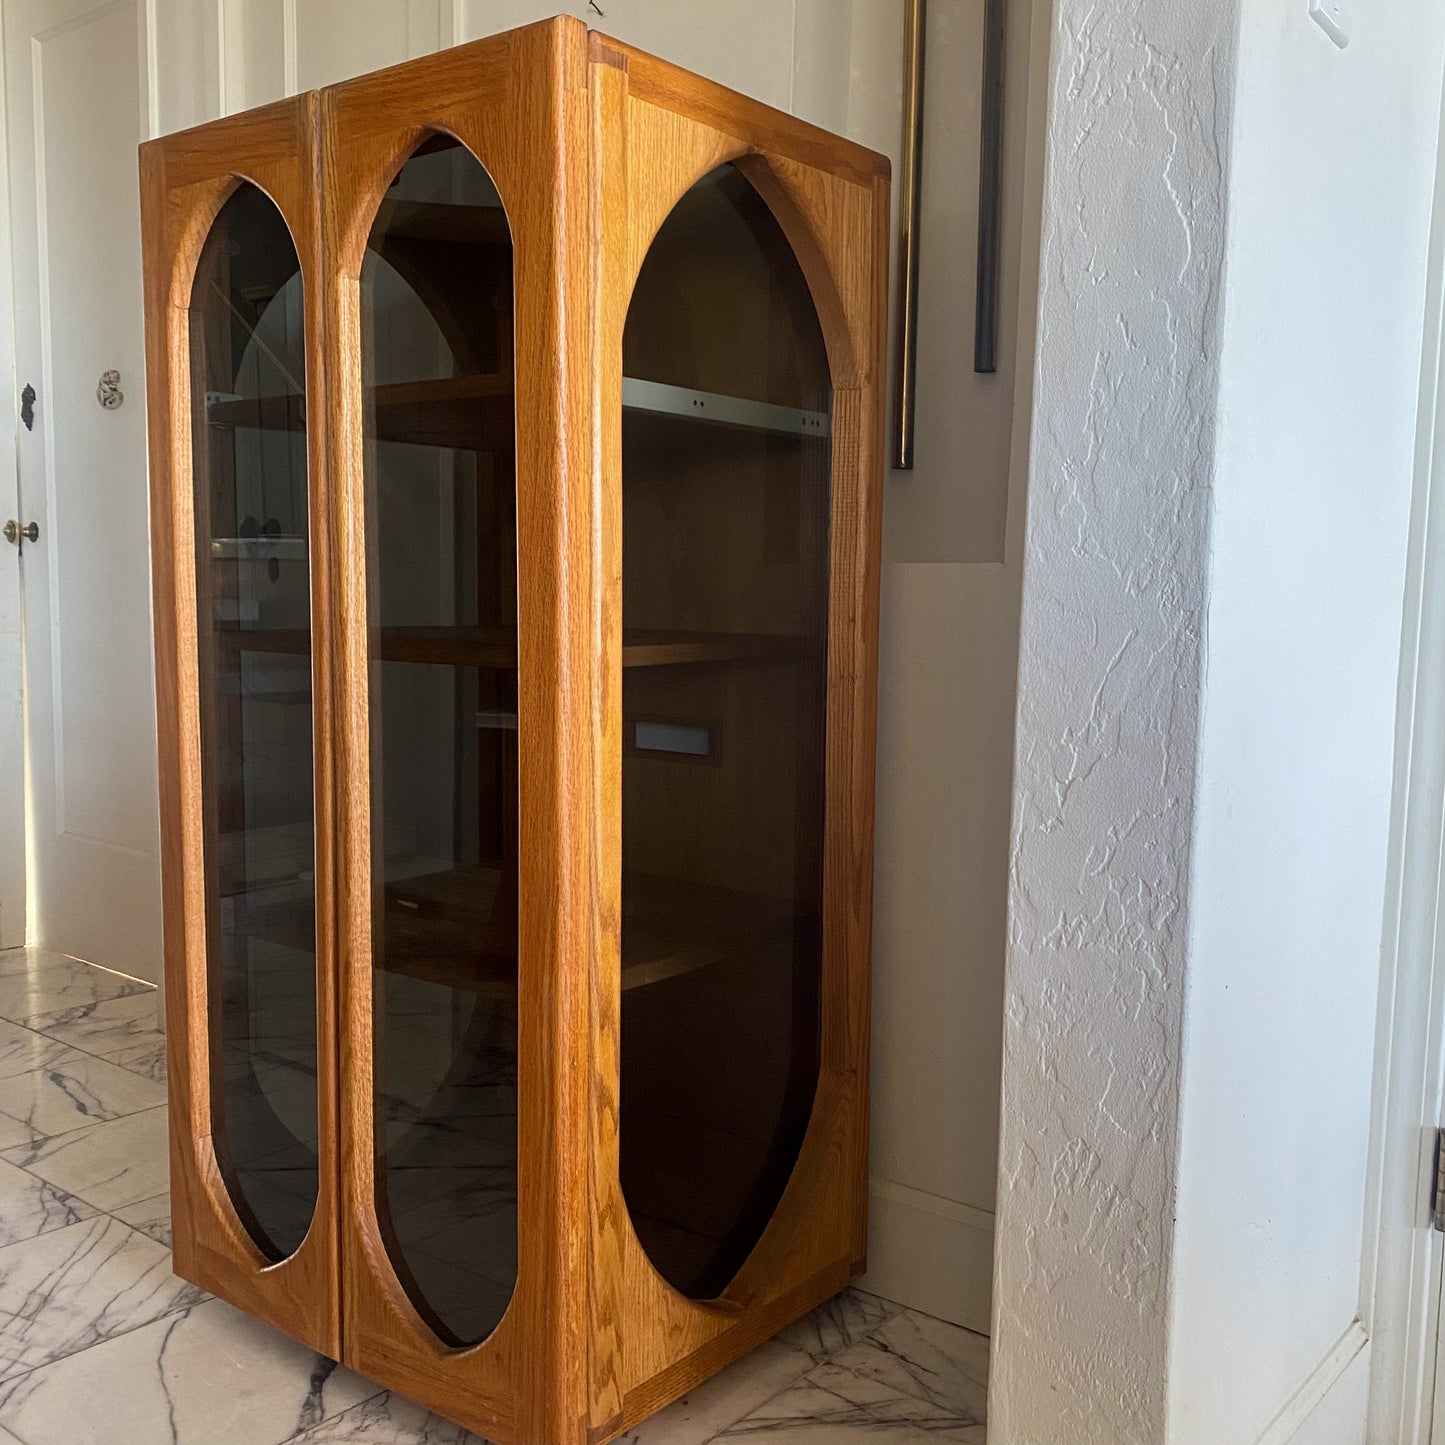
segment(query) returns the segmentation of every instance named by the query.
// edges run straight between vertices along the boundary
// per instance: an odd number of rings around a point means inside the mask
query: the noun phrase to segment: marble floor
[[[153,991],[143,984],[40,950],[0,950],[0,1445],[486,1445],[477,1438],[297,1344],[175,1278],[169,1269],[164,1060]],[[765,1438],[789,1445],[828,1445],[855,1439],[875,1445],[983,1441],[987,1340],[856,1290],[849,1290],[625,1437],[625,1445],[703,1445]]]

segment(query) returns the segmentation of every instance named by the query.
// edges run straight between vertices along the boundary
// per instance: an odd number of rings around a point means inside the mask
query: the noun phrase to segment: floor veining
[[[487,1444],[177,1279],[170,1271],[164,1056],[153,991],[143,984],[39,949],[0,951],[0,1445],[430,1445]],[[622,1438],[622,1445],[705,1445],[759,1440],[804,1445],[864,1440],[873,1445],[942,1441],[985,1445],[986,1339],[854,1289],[846,1291]]]

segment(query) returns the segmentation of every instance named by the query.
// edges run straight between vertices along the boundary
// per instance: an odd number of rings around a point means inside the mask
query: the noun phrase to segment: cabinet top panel
[[[890,175],[889,158],[666,60],[590,29],[577,17],[559,16],[445,49],[244,112],[231,115],[143,143],[141,150],[162,152],[171,166],[198,149],[210,161],[219,149],[243,154],[253,142],[253,122],[275,112],[285,112],[315,96],[332,97],[348,110],[350,120],[410,105],[418,108],[419,119],[439,101],[438,84],[448,92],[515,83],[520,64],[534,65],[538,54],[548,52],[567,77],[567,89],[586,88],[591,67],[604,66],[625,72],[632,97],[716,126],[750,147],[782,153],[804,164],[865,184]],[[551,44],[539,47],[535,41],[545,35]],[[359,103],[354,111],[346,103],[354,98]]]

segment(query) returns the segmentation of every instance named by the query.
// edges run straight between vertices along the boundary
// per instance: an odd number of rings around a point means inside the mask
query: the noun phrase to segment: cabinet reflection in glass
[[[634,1227],[655,1268],[679,1291],[703,1300],[723,1293],[761,1237],[792,1174],[810,1119],[820,1068],[824,763],[830,524],[831,384],[824,340],[805,277],[779,223],[742,171],[728,164],[699,181],[678,203],[651,243],[628,309],[623,354],[623,618],[621,1179]]]
[[[211,1076],[213,1139],[221,1172],[246,1230],[264,1255],[276,1261],[296,1251],[309,1228],[318,1193],[317,1037],[311,640],[303,289],[298,255],[282,215],[260,189],[243,183],[222,207],[202,248],[191,299],[192,424],[209,983],[212,1025]]]
[[[475,156],[447,137],[423,143],[395,176],[372,227],[361,275],[363,381],[366,403],[366,491],[371,655],[373,951],[378,1212],[393,1265],[416,1308],[443,1342],[468,1345],[489,1335],[508,1306],[516,1276],[517,856],[518,842],[517,646],[511,236],[497,190]]]

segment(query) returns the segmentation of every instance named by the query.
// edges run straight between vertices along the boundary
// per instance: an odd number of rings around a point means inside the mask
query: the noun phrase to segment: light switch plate
[[[1340,49],[1349,46],[1351,23],[1350,0],[1310,0],[1310,15]]]

